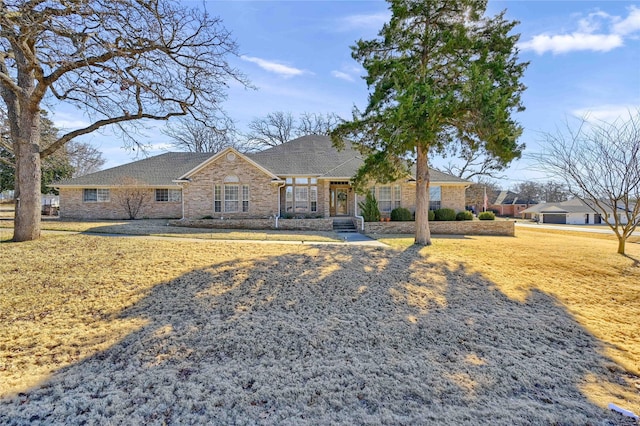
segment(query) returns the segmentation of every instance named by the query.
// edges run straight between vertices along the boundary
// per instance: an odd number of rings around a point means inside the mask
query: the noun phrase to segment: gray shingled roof
[[[131,178],[143,185],[156,186],[176,185],[172,181],[176,179],[214,155],[210,153],[169,152],[112,168],[72,179],[65,180],[55,184],[55,186],[112,186],[122,184],[122,179]]]
[[[302,137],[264,151],[244,155],[278,176],[316,176],[326,178],[348,178],[354,175],[363,163],[362,155],[348,144],[340,152],[332,146],[331,140],[328,136],[312,135]],[[55,184],[55,186],[109,186],[121,184],[123,177],[130,177],[141,183],[152,186],[161,186],[172,185],[174,180],[192,170],[215,154],[209,153],[170,152],[84,176],[63,181]],[[450,183],[467,184],[466,180],[431,169],[431,183]]]
[[[311,135],[298,138],[281,145],[257,153],[247,154],[247,156],[273,173],[278,176],[295,175],[313,175],[327,177],[338,177],[353,176],[362,163],[361,155],[348,144],[343,150],[339,151],[332,146],[331,140],[328,136],[316,135]]]

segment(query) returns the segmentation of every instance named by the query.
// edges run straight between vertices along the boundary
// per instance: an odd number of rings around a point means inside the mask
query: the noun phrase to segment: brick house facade
[[[363,163],[360,153],[349,147],[337,152],[327,136],[306,136],[261,152],[243,154],[230,147],[217,154],[205,153],[168,153],[54,184],[60,190],[60,217],[65,218],[88,219],[128,219],[122,200],[126,191],[136,187],[138,193],[145,194],[145,201],[138,215],[139,218],[178,218],[191,219],[214,218],[241,219],[354,217],[358,215],[358,202],[363,201],[365,196],[356,194],[351,185],[351,178]],[[465,189],[469,183],[456,177],[432,170],[431,188],[432,208],[447,207],[459,211],[465,209]],[[393,208],[404,207],[415,212],[415,180],[408,174],[405,179],[384,185],[378,184],[372,187],[378,200],[382,215],[387,217]]]

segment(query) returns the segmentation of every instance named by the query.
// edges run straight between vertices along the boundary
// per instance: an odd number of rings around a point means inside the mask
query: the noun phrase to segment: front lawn
[[[47,236],[36,242],[0,245],[0,423],[101,423],[160,424],[164,423],[317,424],[339,423],[554,424],[624,424],[624,418],[605,409],[609,401],[640,413],[640,334],[640,245],[628,244],[629,258],[616,255],[613,240],[519,230],[517,237],[436,238],[432,247],[385,249],[344,245],[322,246],[136,240],[85,235]]]

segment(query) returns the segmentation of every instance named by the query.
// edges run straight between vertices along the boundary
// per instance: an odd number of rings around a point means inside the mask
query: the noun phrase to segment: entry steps
[[[333,230],[336,232],[358,232],[351,218],[346,218],[344,219],[334,219],[333,222]]]

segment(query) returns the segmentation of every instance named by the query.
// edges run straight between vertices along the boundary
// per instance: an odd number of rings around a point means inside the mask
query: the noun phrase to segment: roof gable
[[[274,180],[280,179],[270,171],[259,164],[248,156],[241,153],[232,147],[229,147],[208,158],[204,161],[182,175],[176,180],[185,180],[197,173],[206,167],[231,153],[236,156],[236,158],[243,160],[255,167]]]

